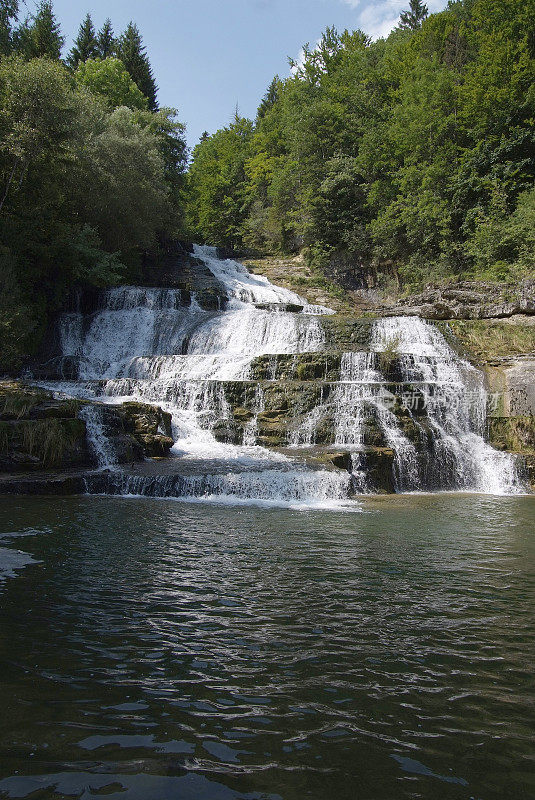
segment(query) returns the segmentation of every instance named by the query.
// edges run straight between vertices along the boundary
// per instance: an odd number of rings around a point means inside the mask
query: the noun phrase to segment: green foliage
[[[67,58],[67,63],[72,69],[76,69],[79,64],[85,62],[89,59],[93,59],[99,55],[99,44],[92,20],[91,15],[88,13],[80,26],[78,34],[73,46]]]
[[[398,334],[385,338],[381,343],[381,348],[378,355],[381,372],[388,372],[399,353],[399,349],[402,341],[402,336]]]
[[[115,55],[116,47],[116,39],[115,39],[111,21],[108,17],[97,35],[98,55],[100,58],[105,59],[109,58]]]
[[[427,281],[479,276],[513,280],[533,270],[533,190],[535,175],[535,54],[532,13],[524,0],[456,0],[445,11],[428,17],[425,5],[415,0],[389,37],[373,42],[361,31],[339,33],[328,28],[316,47],[304,46],[299,63],[292,62],[292,75],[284,80],[274,79],[262,101],[254,123],[241,122],[248,132],[246,137],[237,137],[230,126],[219,131],[196,147],[189,175],[190,196],[188,214],[193,232],[214,243],[269,252],[293,252],[305,248],[313,264],[347,285],[416,287]]]
[[[123,63],[117,58],[110,57],[103,60],[90,59],[80,63],[75,74],[75,80],[78,85],[87,87],[91,92],[104,98],[113,109],[122,106],[126,106],[132,109],[148,109],[148,100],[139,89],[130,76]]]
[[[157,109],[157,89],[152,70],[140,32],[136,25],[131,21],[119,39],[116,46],[116,52],[139,89],[148,100],[149,108],[153,111]]]
[[[404,29],[415,30],[421,27],[422,23],[428,16],[428,8],[426,4],[421,2],[421,0],[410,0],[410,7],[408,11],[403,11],[400,15],[400,23],[399,28]]]
[[[194,150],[194,158],[189,177],[189,229],[195,235],[216,245],[240,246],[241,232],[245,219],[245,210],[242,205],[246,179],[245,166],[249,153],[253,127],[251,122],[236,115],[234,121],[227,127],[200,142]]]
[[[20,40],[24,54],[29,58],[47,57],[54,60],[59,60],[63,46],[65,41],[53,11],[53,4],[48,0],[42,0],[35,15],[27,28],[23,30]]]
[[[5,55],[10,53],[13,47],[14,28],[14,24],[17,18],[19,7],[18,0],[0,0],[0,55]]]
[[[26,357],[36,352],[50,316],[61,302],[70,286],[80,284],[107,286],[137,275],[143,255],[156,247],[160,237],[174,237],[181,217],[179,188],[185,165],[186,150],[182,126],[169,110],[152,114],[121,64],[118,75],[127,77],[130,96],[137,99],[137,107],[110,108],[114,104],[88,90],[83,80],[73,77],[61,63],[45,58],[26,61],[18,56],[0,60],[0,371],[17,372]],[[92,75],[91,67],[106,69],[106,62],[87,62],[75,74]]]

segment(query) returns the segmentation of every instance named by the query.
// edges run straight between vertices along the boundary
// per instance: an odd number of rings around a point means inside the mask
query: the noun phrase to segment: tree
[[[136,120],[136,112],[124,107],[115,110],[107,117],[104,130],[91,141],[87,155],[91,170],[91,175],[76,200],[79,204],[90,226],[98,231],[106,249],[110,252],[120,252],[127,256],[137,249],[147,249],[155,244],[158,232],[175,233],[172,222],[174,213],[170,200],[170,192],[165,180],[165,165],[161,154],[159,137],[148,128],[140,126]]]
[[[245,163],[249,154],[253,126],[249,120],[238,117],[228,126],[198,144],[193,150],[193,160],[189,174],[190,203],[189,208],[189,226],[194,235],[200,236],[203,240],[217,245],[235,247],[242,244],[242,226],[247,214],[245,187]]]
[[[113,31],[111,20],[108,18],[98,33],[97,37],[98,47],[98,54],[100,58],[105,59],[115,55],[116,46],[116,42]]]
[[[72,69],[76,69],[80,62],[84,62],[91,58],[95,58],[98,54],[98,43],[92,20],[91,15],[88,13],[79,28],[78,34],[73,46],[67,58],[67,63]]]
[[[46,57],[56,60],[60,60],[61,52],[65,40],[61,33],[60,27],[54,15],[52,2],[48,0],[42,0],[28,30],[27,43],[28,50],[27,55],[31,58]]]
[[[406,29],[415,30],[421,27],[422,23],[428,16],[428,6],[420,0],[410,0],[410,9],[401,13],[399,28],[402,29]]]
[[[275,76],[262,99],[257,111],[257,121],[263,118],[274,105],[277,101],[281,84],[280,77]]]
[[[117,47],[117,55],[121,60],[139,89],[147,97],[150,110],[157,110],[157,89],[152,70],[140,32],[134,23],[130,22],[125,31],[119,39]]]
[[[155,248],[159,239],[177,237],[181,217],[178,188],[185,165],[183,127],[168,110],[150,113],[145,99],[119,60],[81,62],[74,77],[63,64],[48,57],[26,60],[20,57],[0,58],[0,370],[18,371],[25,357],[36,352],[50,318],[63,302],[67,289],[79,283],[108,287],[126,277],[131,281],[139,277],[140,262],[146,251]],[[124,77],[140,102],[139,107],[112,109],[77,79],[98,67],[105,73],[110,63]]]
[[[13,22],[17,19],[18,11],[18,0],[0,0],[0,54],[7,54],[11,51],[13,43]]]
[[[123,106],[139,110],[148,108],[148,101],[131,78],[122,61],[116,58],[108,58],[103,60],[97,59],[89,59],[79,64],[75,74],[76,85],[87,87],[91,92],[104,98],[111,108]]]
[[[48,168],[59,168],[63,161],[68,143],[72,135],[71,128],[75,114],[71,92],[67,84],[64,67],[45,58],[25,62],[20,59],[8,60],[0,64],[0,79],[2,83],[1,109],[2,117],[0,156],[1,210],[14,193],[23,194],[31,173],[40,169],[43,179]],[[54,151],[53,163],[47,164]]]

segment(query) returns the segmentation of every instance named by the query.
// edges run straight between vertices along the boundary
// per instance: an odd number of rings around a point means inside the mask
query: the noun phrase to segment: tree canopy
[[[532,14],[523,0],[456,0],[445,11],[428,16],[426,5],[415,0],[401,16],[399,26],[386,38],[373,42],[362,32],[326,30],[316,47],[305,46],[299,63],[292,62],[292,74],[284,80],[274,79],[261,101],[255,121],[240,120],[239,131],[233,125],[204,138],[195,148],[189,175],[188,217],[192,238],[264,252],[290,252],[303,249],[310,261],[349,285],[420,286],[424,281],[468,277],[516,279],[534,267],[525,244],[533,207],[535,167],[535,40]]]
[[[50,317],[63,301],[69,288],[76,285],[108,286],[123,280],[137,280],[149,256],[155,258],[161,244],[183,233],[183,187],[187,156],[183,125],[177,121],[175,109],[156,109],[155,86],[146,80],[153,75],[138,31],[132,24],[123,40],[123,54],[144,89],[140,89],[123,60],[110,54],[117,50],[110,20],[96,34],[90,14],[84,19],[65,64],[60,60],[64,41],[50,2],[41,2],[34,15],[19,22],[18,3],[0,0],[0,370],[17,371],[25,357],[36,351]]]
[[[77,37],[67,59],[67,64],[75,70],[79,63],[84,63],[89,59],[93,59],[99,55],[99,44],[90,13],[88,13],[80,26]]]
[[[117,55],[121,60],[132,78],[140,90],[147,98],[151,110],[157,110],[157,89],[152,70],[138,27],[131,21],[117,42],[116,49]]]

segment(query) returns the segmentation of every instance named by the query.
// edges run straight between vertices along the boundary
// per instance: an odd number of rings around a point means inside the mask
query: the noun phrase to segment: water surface
[[[535,498],[464,495],[425,495],[363,499],[364,513],[307,512],[109,497],[105,498],[0,498],[0,628],[0,687],[3,707],[0,731],[0,797],[45,799],[106,797],[127,800],[279,798],[286,800],[436,798],[534,798],[535,574]]]

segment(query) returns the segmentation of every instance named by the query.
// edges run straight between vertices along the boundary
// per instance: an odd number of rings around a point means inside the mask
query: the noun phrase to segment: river
[[[312,511],[119,497],[1,498],[0,508],[0,669],[2,716],[0,739],[0,797],[49,800],[102,797],[126,800],[254,800],[454,798],[486,800],[535,796],[533,761],[535,633],[535,497],[499,497],[469,494],[406,495],[362,498],[352,511]]]

